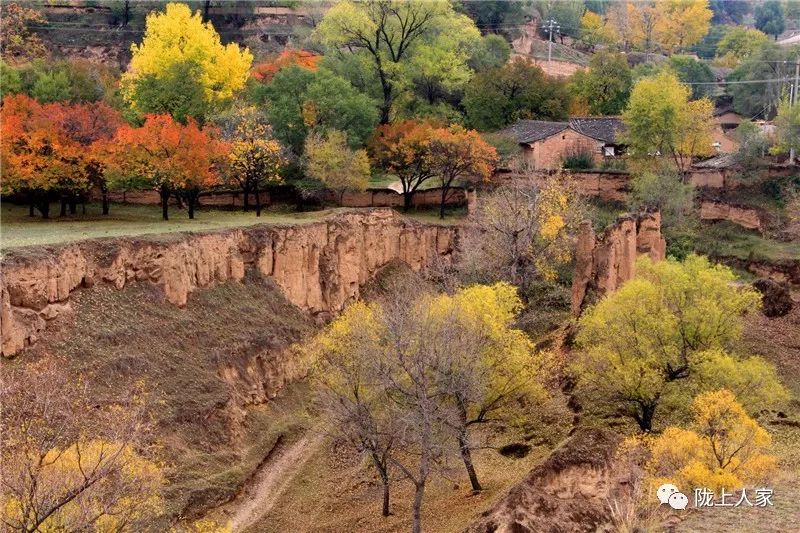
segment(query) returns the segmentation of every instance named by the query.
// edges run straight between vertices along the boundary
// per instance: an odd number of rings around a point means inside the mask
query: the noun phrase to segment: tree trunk
[[[376,56],[376,61],[377,63],[379,76],[382,88],[383,98],[383,102],[381,106],[381,111],[380,124],[383,125],[389,124],[392,101],[392,86],[383,70],[379,57]]]
[[[39,202],[37,207],[41,214],[43,219],[49,219],[50,204],[49,200],[45,198],[45,199]]]
[[[413,191],[408,191],[403,193],[404,199],[403,210],[404,212],[408,212],[411,208],[412,204]]]
[[[424,482],[416,484],[412,510],[412,533],[422,533],[421,520],[421,513],[424,494],[425,486]]]
[[[376,453],[372,452],[371,455],[372,460],[375,467],[378,472],[382,482],[383,488],[383,493],[382,516],[386,517],[390,515],[390,492],[389,481],[390,483],[389,475],[386,463],[380,460]]]
[[[458,441],[460,453],[468,474],[473,491],[481,491],[482,487],[479,482],[471,456],[471,451],[468,444],[467,439],[466,431],[464,430],[458,434]]]
[[[445,206],[447,197],[447,193],[449,189],[449,185],[443,185],[442,190],[441,202],[440,207],[439,218],[443,220],[445,217]]]
[[[69,206],[69,211],[71,215],[75,215],[77,212],[77,202],[75,198],[76,197],[71,197],[68,202]]]
[[[176,191],[174,195],[176,200],[177,206],[180,210],[184,208],[183,201],[180,191]]]
[[[101,187],[102,197],[102,215],[109,215],[109,208],[108,189],[105,184]]]
[[[254,191],[256,207],[256,216],[260,218],[261,212],[261,208],[260,193],[257,185],[255,188],[254,186]]]
[[[246,212],[249,210],[249,201],[250,193],[249,188],[243,188],[243,211]]]
[[[169,200],[171,193],[167,185],[162,185],[160,191],[162,210],[162,217],[164,221],[168,220],[168,206]]]
[[[199,189],[194,188],[186,191],[186,197],[188,208],[188,213],[189,219],[194,219],[195,208],[199,194]]]
[[[390,515],[390,491],[389,486],[388,479],[382,479],[383,487],[383,497],[382,512],[382,516],[387,517]]]
[[[634,416],[635,419],[639,426],[641,431],[648,433],[652,431],[652,424],[656,408],[656,404],[649,404],[641,406],[641,411]]]

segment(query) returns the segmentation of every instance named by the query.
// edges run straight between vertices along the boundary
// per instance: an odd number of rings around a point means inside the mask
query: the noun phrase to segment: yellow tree
[[[713,105],[708,99],[689,101],[690,89],[678,80],[674,73],[666,70],[655,76],[640,79],[633,87],[627,107],[623,113],[625,128],[623,135],[632,156],[639,158],[668,155],[672,157],[677,168],[682,169],[695,156],[712,153],[711,136]]]
[[[525,420],[520,405],[540,405],[546,394],[540,383],[542,360],[534,356],[533,345],[523,332],[511,326],[523,306],[514,286],[502,282],[490,286],[477,285],[458,290],[455,295],[440,295],[427,302],[423,319],[430,348],[438,353],[435,371],[437,387],[448,407],[442,423],[453,432],[473,490],[482,490],[473,462],[471,452],[475,445],[472,429],[481,424],[500,421],[509,423]]]
[[[624,19],[628,26],[629,42],[634,48],[650,52],[654,49],[656,42],[656,28],[662,15],[659,7],[656,2],[652,1],[632,2],[625,3],[625,15]]]
[[[605,22],[601,15],[587,10],[581,19],[580,40],[593,49],[599,44],[606,45],[614,44],[618,39],[618,35],[613,25]]]
[[[369,159],[365,149],[353,150],[348,147],[346,133],[336,130],[329,130],[325,135],[313,134],[306,139],[305,147],[306,173],[311,177],[320,181],[329,188],[337,192],[341,203],[344,193],[348,190],[365,190],[368,184],[370,175]]]
[[[742,406],[737,402],[734,394],[726,389],[704,393],[696,397],[692,405],[694,420],[690,428],[669,427],[650,444],[652,457],[647,466],[648,473],[653,477],[653,485],[670,482],[683,487],[704,487],[717,491],[721,489],[738,490],[750,484],[766,482],[776,469],[776,458],[768,453],[771,446],[770,434],[750,417]]]
[[[243,191],[243,210],[248,211],[250,193],[255,194],[256,216],[260,216],[261,212],[260,190],[267,185],[282,182],[281,171],[287,160],[283,153],[283,148],[277,140],[271,137],[271,129],[264,115],[253,106],[237,109],[233,114],[231,121],[224,121],[223,134],[229,141],[230,145],[227,160],[228,175]]]
[[[237,90],[243,88],[248,78],[253,57],[247,49],[241,49],[234,43],[223,45],[218,34],[210,23],[204,23],[199,11],[193,14],[186,4],[168,3],[164,12],[155,12],[147,15],[145,35],[141,44],[131,46],[132,56],[128,70],[122,77],[123,93],[127,101],[135,107],[136,85],[150,78],[158,79],[169,75],[179,65],[193,65],[192,71],[198,78],[204,90],[206,99],[212,105],[230,99]]]
[[[692,255],[682,262],[671,259],[654,263],[644,255],[636,262],[636,277],[589,309],[580,319],[577,343],[581,350],[575,366],[580,394],[600,408],[632,418],[643,431],[651,431],[659,407],[678,413],[688,402],[687,395],[726,387],[747,399],[746,408],[755,410],[787,398],[787,393],[778,380],[774,368],[757,358],[741,358],[728,354],[725,350],[741,337],[743,314],[758,307],[761,296],[751,288],[735,287],[735,275],[725,266],[711,265],[706,258]]]
[[[658,3],[659,16],[656,21],[654,32],[655,41],[666,51],[674,51],[683,49],[699,42],[708,32],[713,14],[708,4],[708,0],[664,0]]]
[[[143,389],[139,385],[129,388],[120,383],[114,398],[100,402],[83,380],[64,371],[69,363],[51,358],[4,370],[4,379],[0,390],[2,433],[0,440],[0,460],[3,466],[3,489],[0,493],[0,519],[8,531],[108,531],[131,532],[147,530],[164,511],[162,492],[165,481],[159,465],[152,457],[148,442],[152,428]]]
[[[485,279],[487,274],[507,280],[516,285],[525,286],[533,279],[556,280],[558,267],[572,260],[573,239],[576,229],[585,215],[585,203],[570,180],[563,175],[554,175],[545,180],[530,178],[512,180],[501,185],[489,194],[481,197],[472,228],[464,231],[462,272],[477,279]]]

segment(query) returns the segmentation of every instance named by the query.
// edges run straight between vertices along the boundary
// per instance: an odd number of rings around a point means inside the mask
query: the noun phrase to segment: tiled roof
[[[549,137],[566,129],[570,125],[566,122],[557,122],[533,120],[519,120],[515,123],[499,132],[513,137],[520,143],[531,143]]]
[[[569,119],[569,124],[572,129],[582,134],[607,143],[616,143],[617,134],[622,129],[623,125],[622,120],[617,117],[573,117]]]
[[[608,143],[615,143],[617,134],[622,128],[622,121],[617,117],[571,117],[568,122],[561,122],[530,120],[521,120],[499,132],[512,136],[520,143],[529,144],[550,137],[568,128],[587,136]]]

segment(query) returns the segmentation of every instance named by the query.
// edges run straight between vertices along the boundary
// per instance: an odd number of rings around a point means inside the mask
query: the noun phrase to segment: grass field
[[[53,216],[46,220],[38,216],[29,218],[27,206],[3,203],[0,209],[0,248],[54,244],[92,238],[162,234],[181,232],[204,231],[261,224],[299,224],[313,222],[334,214],[354,210],[350,208],[329,208],[315,211],[297,212],[290,206],[275,206],[262,211],[262,217],[256,217],[253,211],[245,213],[239,210],[203,209],[197,211],[194,220],[190,220],[185,211],[172,208],[169,221],[162,220],[160,206],[125,204],[113,204],[109,216],[102,216],[100,204],[88,204],[85,215],[81,213],[65,217]],[[438,209],[421,209],[406,213],[410,218],[429,223],[457,223],[467,212],[464,208],[448,209],[446,220],[442,221],[438,218]],[[58,210],[51,208],[51,213]]]
[[[173,208],[168,221],[162,220],[160,206],[124,204],[112,204],[109,216],[102,216],[100,204],[87,204],[87,215],[79,214],[65,217],[53,216],[49,219],[28,216],[28,206],[3,203],[0,213],[0,241],[3,248],[33,245],[49,244],[101,237],[127,236],[192,231],[203,231],[267,223],[289,223],[296,224],[314,221],[338,211],[334,209],[305,212],[296,212],[286,208],[264,210],[261,217],[256,217],[254,212],[245,213],[238,210],[203,209],[196,212],[194,221],[189,219],[186,212]],[[58,210],[51,208],[51,213]]]

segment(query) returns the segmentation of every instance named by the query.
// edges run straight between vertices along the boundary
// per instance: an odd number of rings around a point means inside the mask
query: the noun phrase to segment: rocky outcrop
[[[273,278],[291,303],[314,314],[334,314],[359,295],[360,288],[381,266],[398,259],[419,271],[435,258],[450,261],[455,248],[457,228],[423,224],[406,219],[387,209],[342,214],[318,222],[290,226],[263,225],[212,232],[172,235],[153,238],[122,238],[89,240],[52,247],[23,248],[12,251],[2,259],[2,279],[0,283],[0,319],[2,323],[2,355],[10,357],[37,340],[47,323],[69,307],[70,292],[82,287],[88,288],[97,283],[110,283],[119,289],[134,281],[152,282],[161,287],[168,302],[180,306],[186,305],[189,294],[196,289],[221,281],[242,279],[248,267]]]
[[[572,286],[572,312],[578,316],[591,295],[601,296],[617,289],[620,285],[635,275],[635,262],[639,254],[647,254],[654,260],[663,260],[666,252],[666,243],[660,231],[661,218],[659,212],[623,216],[601,234],[596,236],[589,221],[584,221],[580,228],[576,246],[576,264]]]
[[[762,295],[762,311],[766,317],[777,317],[786,315],[793,309],[793,302],[788,285],[780,283],[770,279],[758,279],[753,284],[754,288],[758,290]]]
[[[617,451],[621,438],[610,430],[597,428],[579,428],[574,435],[558,448],[541,464],[533,469],[522,482],[512,488],[509,493],[467,528],[464,533],[603,532],[615,530],[611,523],[610,505],[617,504],[624,507],[631,499],[633,489],[641,472],[635,461],[624,458]]]
[[[755,209],[745,207],[741,207],[720,202],[710,201],[702,201],[700,208],[700,219],[706,221],[713,221],[726,220],[748,229],[752,229],[760,231],[762,226],[759,212]]]

